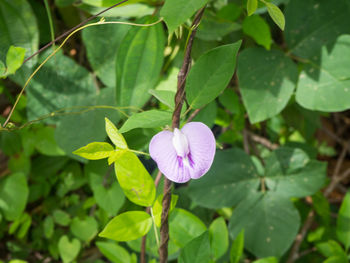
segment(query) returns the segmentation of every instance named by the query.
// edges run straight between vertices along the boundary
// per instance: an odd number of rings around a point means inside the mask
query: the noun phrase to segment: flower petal
[[[149,147],[149,151],[152,158],[157,164],[160,171],[170,180],[179,183],[183,183],[189,181],[191,178],[189,168],[182,165],[180,168],[180,163],[178,157],[172,142],[172,139],[174,135],[171,131],[162,131],[154,136],[151,141]]]
[[[181,130],[187,137],[189,144],[190,152],[190,156],[194,164],[192,169],[190,169],[190,175],[192,179],[197,179],[204,175],[208,171],[211,166],[214,159],[216,148],[216,143],[215,138],[211,130],[204,124],[200,122],[190,122],[183,126]]]

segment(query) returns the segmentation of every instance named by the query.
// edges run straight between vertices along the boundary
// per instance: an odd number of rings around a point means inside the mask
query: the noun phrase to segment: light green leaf
[[[152,210],[154,211],[152,211],[154,218],[155,223],[157,227],[160,227],[161,223],[162,206],[163,194],[160,194],[157,198],[153,205]],[[171,201],[169,213],[170,215],[171,211],[175,208],[178,198],[178,195],[171,195]]]
[[[266,6],[269,14],[273,21],[277,24],[279,28],[283,31],[285,27],[285,19],[284,15],[280,9],[275,5],[271,3],[263,1]]]
[[[121,156],[129,150],[117,150],[113,152],[108,158],[108,165],[110,165],[114,163],[119,159],[120,159]]]
[[[59,239],[58,246],[59,252],[62,259],[64,263],[68,263],[73,261],[77,256],[79,253],[81,246],[81,245],[78,239],[74,238],[73,238],[71,242],[66,235],[64,235]]]
[[[271,45],[272,41],[271,34],[269,26],[264,19],[263,19],[258,15],[252,15],[254,16],[249,16],[244,19],[243,24],[243,32],[247,35],[253,38],[257,44],[264,46],[267,50],[270,50]]]
[[[116,65],[116,57],[118,49],[124,37],[130,28],[130,26],[126,25],[115,25],[100,25],[95,27],[91,27],[87,28],[82,31],[82,37],[87,54],[87,57],[91,66],[95,73],[104,84],[110,87],[115,87],[116,83],[116,73],[115,69]],[[107,21],[120,21],[120,19],[111,18]],[[114,48],[106,48],[107,45]],[[98,20],[94,21],[98,23]]]
[[[214,260],[216,260],[223,256],[227,250],[229,245],[229,240],[227,226],[225,221],[224,218],[220,217],[213,221],[209,227],[209,234],[211,253],[213,257]]]
[[[134,114],[130,117],[126,121],[119,131],[121,133],[123,133],[131,130],[137,128],[152,128],[157,127],[164,126],[168,124],[171,124],[172,114],[171,112],[156,110],[148,110],[150,111],[146,111]]]
[[[167,0],[161,9],[160,15],[163,17],[166,24],[168,28],[169,35],[173,33],[175,29],[185,22],[198,10],[204,6],[209,0]]]
[[[27,179],[25,175],[21,173],[15,173],[5,176],[0,182],[0,209],[4,216],[7,221],[13,221],[19,218],[24,210],[25,209],[29,193],[29,187],[28,189]]]
[[[317,249],[320,253],[326,257],[338,257],[342,259],[343,260],[339,262],[347,262],[347,256],[340,244],[333,240],[328,240],[327,242],[317,243],[316,246]]]
[[[110,172],[109,168],[106,163],[104,159],[100,161],[90,162],[85,166],[85,174],[89,179],[89,183],[93,193],[93,195],[98,205],[103,209],[110,215],[115,216],[124,203],[125,199],[124,193],[118,183],[115,179],[114,175]]]
[[[315,193],[324,186],[326,177],[326,170],[327,164],[325,163],[314,160],[310,161],[306,153],[299,149],[297,149],[282,147],[271,153],[266,160],[266,184],[269,189],[276,192],[279,196],[294,197],[304,197]]]
[[[296,99],[299,104],[307,109],[331,112],[345,110],[350,108],[350,73],[346,70],[350,65],[350,60],[346,59],[350,56],[350,51],[349,47],[350,43],[350,35],[344,35],[338,38],[331,50],[326,46],[322,47],[321,54],[313,56],[305,66],[303,71],[300,75],[296,95]]]
[[[92,142],[85,146],[80,148],[73,152],[75,154],[87,159],[92,160],[96,160],[106,158],[110,156],[114,151],[114,150],[113,146],[108,143],[102,142]]]
[[[233,242],[231,247],[230,254],[230,263],[237,263],[239,262],[244,250],[244,229],[242,229]]]
[[[114,243],[108,242],[104,242],[98,241],[100,242],[96,242],[96,245],[102,254],[113,263],[131,263],[131,258],[127,250],[121,246],[118,245]]]
[[[258,5],[258,1],[256,0],[248,0],[247,3],[247,8],[248,16],[251,16],[256,10]]]
[[[53,217],[56,223],[62,226],[68,226],[71,221],[70,216],[69,214],[62,210],[56,209],[53,213]]]
[[[114,144],[117,148],[123,149],[127,149],[128,147],[126,142],[122,134],[120,134],[118,130],[112,122],[107,118],[105,118],[105,128],[109,138]]]
[[[232,238],[236,237],[243,228],[245,232],[245,248],[256,256],[261,257],[275,256],[279,257],[284,254],[293,242],[298,231],[300,223],[300,217],[298,212],[289,199],[273,192],[260,193],[256,192],[250,192],[249,196],[235,208],[229,223],[229,231]],[[283,213],[283,217],[279,216]]]
[[[127,241],[136,239],[143,236],[148,233],[150,229],[152,224],[152,220],[151,216],[147,213],[142,211],[130,211],[121,214],[115,217],[110,221],[99,235],[101,237],[112,239],[118,241]]]
[[[238,70],[237,72],[242,96],[244,104],[247,109],[249,117],[251,123],[256,123],[265,120],[278,114],[284,109],[293,93],[298,77],[298,71],[295,63],[281,52],[277,50],[267,51],[260,48],[252,48],[250,49],[246,49],[240,54],[238,62]]]
[[[117,179],[127,198],[134,203],[143,206],[150,206],[154,203],[156,191],[154,182],[152,178],[138,158],[133,152],[127,152],[123,154],[115,164],[115,171]]]
[[[51,216],[47,216],[44,221],[43,223],[44,233],[45,237],[49,239],[50,238],[51,238],[54,232],[54,222],[52,217]]]
[[[92,240],[98,232],[98,224],[95,218],[91,217],[92,216],[88,216],[83,219],[81,219],[77,217],[73,218],[70,225],[70,231],[78,238],[83,241],[88,242]]]
[[[149,90],[149,93],[159,100],[161,102],[168,106],[169,108],[173,110],[175,106],[175,92],[168,90]]]
[[[175,208],[171,214],[169,218],[169,231],[170,239],[176,244],[181,247],[184,247],[189,242],[193,239],[197,237],[207,230],[206,226],[204,224],[198,217],[187,211],[183,209]]]
[[[252,263],[278,263],[278,259],[274,257],[267,257],[269,258],[263,258],[255,261]]]
[[[23,62],[26,51],[27,50],[21,47],[16,47],[11,45],[8,51],[6,56],[7,74],[14,74],[21,66]]]
[[[211,250],[208,231],[205,231],[204,233],[190,241],[181,251],[179,258],[179,263],[209,263],[211,262],[210,258]]]
[[[199,205],[210,208],[215,208],[230,207],[238,204],[243,199],[250,194],[250,189],[257,189],[259,182],[259,178],[256,169],[249,156],[244,153],[241,149],[235,148],[224,151],[218,151],[216,154],[213,165],[206,175],[199,180],[191,181],[188,191],[189,195],[194,202]]]
[[[118,49],[116,60],[117,96],[118,105],[123,106],[129,106],[142,107],[150,97],[148,90],[155,88],[163,62],[163,52],[165,42],[161,23],[150,27],[134,27],[130,29],[124,38]],[[137,22],[144,23],[154,22],[153,18],[147,18]]]
[[[342,242],[345,247],[346,250],[348,250],[350,246],[350,190],[345,196],[343,200],[342,204],[340,208],[337,220],[337,225],[336,232],[338,240]]]
[[[236,43],[217,47],[207,52],[200,57],[190,71],[186,81],[186,95],[191,107],[198,109],[212,101],[226,88],[234,72],[236,64],[236,56],[241,44],[241,40]]]

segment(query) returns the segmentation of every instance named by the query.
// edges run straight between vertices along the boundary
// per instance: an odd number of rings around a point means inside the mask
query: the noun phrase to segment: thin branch
[[[173,113],[172,124],[172,128],[178,128],[180,123],[181,114],[181,110],[185,99],[185,89],[184,89],[186,78],[190,68],[191,62],[191,51],[197,28],[200,23],[202,17],[206,6],[205,6],[197,12],[193,21],[186,47],[184,61],[180,71],[178,75],[178,79],[177,92],[175,96],[175,108]],[[169,230],[168,218],[169,214],[171,199],[171,190],[172,182],[166,178],[164,178],[164,194],[162,203],[161,225],[160,230],[161,242],[159,248],[159,263],[166,263],[168,258],[168,252]]]
[[[85,20],[76,26],[65,32],[52,41],[47,44],[43,47],[41,48],[33,54],[24,60],[22,64],[26,63],[28,61],[51,46],[66,36],[80,27],[84,25],[95,18],[115,7],[124,3],[128,1],[129,0],[124,0],[114,5],[103,10],[97,14],[90,17]]]
[[[197,115],[201,110],[202,108],[198,109],[197,109],[193,111],[193,112],[189,117],[186,122],[187,122],[187,123],[192,121]]]
[[[254,141],[262,145],[271,150],[274,150],[278,148],[280,146],[277,144],[273,143],[267,139],[258,135],[255,134],[249,131],[246,131],[253,141]]]

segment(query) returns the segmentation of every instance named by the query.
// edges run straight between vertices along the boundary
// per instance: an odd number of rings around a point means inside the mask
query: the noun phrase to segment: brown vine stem
[[[191,51],[197,28],[200,23],[202,17],[206,6],[205,6],[197,12],[193,21],[187,43],[185,51],[184,61],[178,76],[177,92],[175,96],[175,108],[173,113],[172,122],[172,128],[178,128],[180,123],[181,111],[185,98],[185,81],[190,68],[191,62]],[[171,198],[171,188],[172,184],[171,181],[164,177],[164,196],[162,202],[162,206],[161,223],[160,232],[161,240],[159,248],[159,263],[166,263],[168,258],[168,252],[169,230],[168,217],[170,208]]]
[[[67,31],[62,34],[41,48],[30,56],[24,60],[22,64],[26,63],[28,61],[51,46],[54,44],[80,27],[84,25],[95,18],[115,7],[124,3],[128,1],[129,0],[124,0],[122,1],[117,3],[103,10],[95,15],[92,16],[88,18],[79,24]]]

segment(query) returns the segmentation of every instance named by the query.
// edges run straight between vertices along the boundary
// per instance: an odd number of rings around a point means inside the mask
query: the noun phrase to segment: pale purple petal
[[[209,169],[211,167],[214,157],[216,149],[216,143],[215,138],[211,130],[204,124],[200,122],[190,122],[183,126],[181,130],[186,136],[188,140],[189,144],[190,152],[190,158],[192,159],[193,163],[192,169],[190,169],[190,178],[197,179],[204,175]]]
[[[160,171],[170,180],[179,183],[183,183],[189,181],[191,178],[189,168],[185,167],[184,166],[180,167],[180,163],[176,152],[174,147],[172,141],[174,134],[169,131],[162,131],[154,136],[151,141],[149,147],[149,151],[152,158],[157,164]]]

